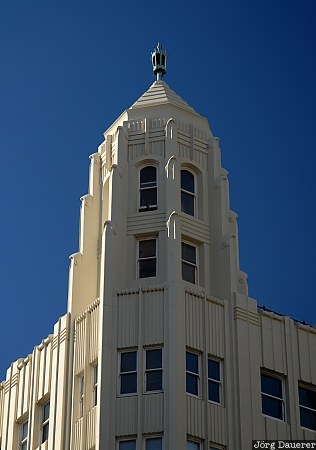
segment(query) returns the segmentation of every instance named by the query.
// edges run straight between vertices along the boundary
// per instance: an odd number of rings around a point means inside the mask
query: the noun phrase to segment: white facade
[[[248,297],[246,275],[239,270],[237,216],[230,210],[227,172],[221,167],[219,141],[212,134],[207,121],[174,93],[164,81],[158,79],[132,107],[124,112],[104,134],[105,140],[91,157],[89,194],[82,198],[79,252],[71,256],[68,312],[56,325],[53,333],[26,358],[12,364],[0,389],[0,426],[1,450],[25,449],[168,450],[251,449],[251,439],[316,439],[316,329],[280,315],[257,308],[256,301]]]

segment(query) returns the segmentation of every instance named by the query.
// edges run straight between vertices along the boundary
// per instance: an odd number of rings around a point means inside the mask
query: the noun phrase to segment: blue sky
[[[1,319],[0,334],[0,380],[5,378],[5,371],[12,361],[25,356],[51,332],[57,319],[66,312],[69,255],[78,250],[79,198],[87,193],[89,157],[101,142],[103,131],[154,82],[150,64],[150,52],[159,40],[169,50],[168,73],[165,79],[172,89],[209,120],[213,133],[221,138],[222,164],[229,171],[231,207],[239,215],[240,268],[248,273],[249,293],[261,305],[312,324],[316,322],[315,281],[316,177],[315,163],[316,121],[316,2],[312,0],[202,0],[175,2],[122,1],[118,2],[58,0],[3,1],[0,7],[0,90],[1,168],[0,187],[2,196],[0,229],[2,253],[0,271]]]

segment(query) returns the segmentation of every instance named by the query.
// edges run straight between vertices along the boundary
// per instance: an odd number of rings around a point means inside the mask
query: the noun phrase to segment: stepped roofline
[[[134,109],[152,106],[156,106],[164,104],[171,104],[195,114],[198,114],[192,107],[179,96],[169,87],[167,83],[160,79],[155,81],[147,91],[132,105],[130,109]]]

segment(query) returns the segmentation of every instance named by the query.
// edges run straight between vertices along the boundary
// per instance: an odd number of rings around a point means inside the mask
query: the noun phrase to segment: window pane
[[[282,401],[271,397],[267,397],[263,395],[262,396],[262,413],[266,415],[274,417],[279,419],[283,419],[283,405]]]
[[[316,391],[312,391],[312,390],[301,387],[299,387],[299,401],[300,405],[305,406],[312,409],[316,410]]]
[[[220,403],[220,385],[217,383],[216,383],[209,381],[208,384],[209,400],[212,401],[219,403]]]
[[[197,374],[199,373],[198,362],[198,355],[195,354],[190,352],[186,352],[186,370]]]
[[[43,422],[47,420],[49,418],[50,404],[48,403],[43,406]]]
[[[194,216],[194,196],[188,193],[182,191],[181,194],[181,211],[187,214]]]
[[[27,450],[27,442],[24,442],[21,446],[21,450]]]
[[[28,433],[28,422],[24,422],[26,423],[22,424],[22,440],[26,438]]]
[[[182,245],[182,259],[191,263],[195,265],[196,263],[196,247],[193,246],[183,242]]]
[[[146,450],[162,450],[162,438],[152,438],[146,440]]]
[[[147,240],[139,241],[139,258],[146,258],[156,256],[156,239],[149,239]]]
[[[123,372],[136,371],[137,357],[137,353],[138,352],[135,351],[131,352],[121,353],[121,372]]]
[[[282,399],[283,398],[282,391],[282,380],[279,379],[274,377],[263,374],[261,376],[261,388],[263,393],[269,394],[275,397],[281,398]]]
[[[194,193],[194,175],[190,172],[186,170],[182,170],[181,173],[181,189],[183,189],[192,193]]]
[[[148,187],[149,184],[156,183],[156,167],[152,166],[147,166],[140,170],[140,183],[141,187],[145,185],[147,185]]]
[[[311,429],[316,431],[316,411],[307,410],[307,409],[301,407],[300,410],[300,422],[303,427]]]
[[[191,441],[187,441],[187,450],[200,450],[200,446],[199,443],[198,443]]]
[[[130,374],[125,374],[121,375],[121,394],[137,393],[137,375],[136,373],[132,373]]]
[[[208,362],[208,377],[213,379],[216,380],[220,381],[220,365],[219,361],[216,361],[212,359],[209,359]]]
[[[140,195],[140,206],[142,209],[146,209],[146,208],[150,209],[155,208],[156,210],[157,200],[157,188],[155,187],[153,188],[141,190]]]
[[[136,440],[131,440],[127,441],[123,441],[119,443],[119,450],[136,450]]]
[[[44,425],[42,429],[42,443],[46,441],[47,440],[48,440],[49,425],[48,423]]]
[[[139,263],[139,278],[155,277],[156,275],[156,258],[152,258],[150,259],[140,260]]]
[[[162,368],[162,350],[160,349],[155,349],[153,350],[147,350],[146,353],[146,369]]]
[[[195,267],[185,263],[186,262],[182,262],[182,279],[191,283],[194,284],[196,283],[195,277],[195,273],[196,273]]]
[[[187,373],[186,378],[186,392],[197,396],[198,394],[198,377],[194,375]]]
[[[154,370],[146,373],[146,391],[153,391],[162,390],[162,370]]]

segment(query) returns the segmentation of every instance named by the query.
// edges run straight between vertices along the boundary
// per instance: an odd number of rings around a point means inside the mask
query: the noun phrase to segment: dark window
[[[208,398],[209,400],[217,403],[221,403],[221,393],[222,389],[221,382],[221,362],[214,359],[210,358],[208,360]]]
[[[182,276],[183,280],[190,282],[194,284],[196,283],[197,263],[196,251],[196,247],[192,245],[182,242]]]
[[[270,375],[265,374],[261,374],[261,386],[262,408],[262,413],[269,416],[280,419],[281,420],[285,420],[284,402],[283,395],[283,381],[281,378]]]
[[[301,426],[312,430],[316,431],[316,390],[308,389],[309,388],[299,386],[299,394],[300,416],[300,420]]]
[[[119,450],[136,450],[136,440],[134,439],[132,440],[120,441],[119,444]]]
[[[50,407],[50,403],[47,403],[42,406],[42,415],[41,434],[41,443],[44,443],[47,439],[48,441],[49,425],[49,421]]]
[[[122,352],[120,355],[121,359],[120,364],[120,394],[133,394],[137,393],[137,351],[131,351],[129,352]]]
[[[139,249],[138,247],[138,274],[139,278],[143,278],[154,277],[156,276],[156,266],[157,262],[156,251],[156,238],[152,239],[140,240],[138,242]]]
[[[27,421],[22,424],[21,425],[21,434],[20,449],[23,450],[27,450],[28,442],[28,421]]]
[[[187,443],[187,450],[200,450],[200,444],[197,442],[192,441],[188,440]]]
[[[98,397],[98,364],[97,364],[93,366],[93,384],[92,388],[93,398],[93,406],[95,406],[97,405]]]
[[[197,354],[187,351],[186,354],[186,392],[197,396],[199,395],[199,357]]]
[[[146,441],[146,445],[145,450],[162,450],[162,438],[160,437],[157,437],[153,438],[147,438]]]
[[[140,190],[139,211],[157,210],[157,170],[155,166],[146,166],[140,170],[140,179],[139,184]]]
[[[145,388],[146,392],[155,391],[162,391],[162,349],[152,349],[150,350],[146,350],[146,375],[145,384],[146,384]]]
[[[195,214],[195,178],[193,174],[187,170],[181,170],[181,211],[187,214],[194,216]]]

